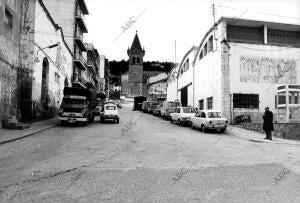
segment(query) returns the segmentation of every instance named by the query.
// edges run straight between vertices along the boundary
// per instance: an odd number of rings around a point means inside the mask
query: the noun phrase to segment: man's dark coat
[[[265,111],[265,113],[263,117],[264,122],[263,123],[263,130],[266,131],[274,131],[273,120],[273,113],[270,111]]]

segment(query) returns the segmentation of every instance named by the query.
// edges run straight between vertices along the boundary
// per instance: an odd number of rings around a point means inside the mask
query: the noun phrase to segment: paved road
[[[121,117],[120,124],[106,123],[102,125],[97,118],[96,122],[86,127],[59,126],[43,132],[39,135],[0,146],[0,202],[234,202],[300,202],[300,145],[277,144],[258,142],[242,139],[236,135],[244,131],[228,130],[226,134],[214,133],[205,133],[185,127],[181,127],[148,114],[132,111],[130,107],[125,107],[121,109]]]

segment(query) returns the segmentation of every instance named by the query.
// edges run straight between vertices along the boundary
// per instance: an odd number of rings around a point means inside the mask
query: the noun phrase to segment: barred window
[[[259,108],[259,95],[257,94],[233,94],[233,108]]]

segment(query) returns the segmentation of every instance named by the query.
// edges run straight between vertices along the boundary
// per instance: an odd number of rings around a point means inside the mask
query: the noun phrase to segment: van
[[[170,113],[173,113],[174,112],[176,107],[180,107],[181,105],[182,104],[178,101],[164,101],[162,106],[161,109],[161,115],[163,119],[171,118],[170,117]]]

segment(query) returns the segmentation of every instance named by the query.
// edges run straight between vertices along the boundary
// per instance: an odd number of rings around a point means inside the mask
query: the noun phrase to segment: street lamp
[[[59,43],[55,43],[57,44],[53,44],[43,48],[39,48],[39,50],[37,50],[37,54],[36,57],[35,62],[39,62],[38,53],[38,52],[48,48],[51,49],[58,46]]]

